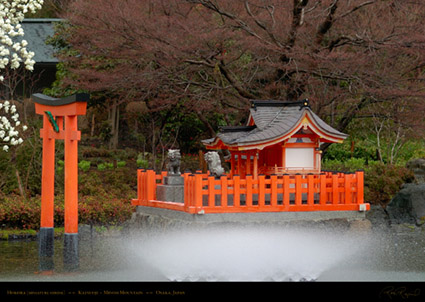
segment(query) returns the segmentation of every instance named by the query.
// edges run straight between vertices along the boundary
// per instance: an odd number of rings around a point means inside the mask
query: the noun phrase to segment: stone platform
[[[169,229],[177,229],[181,227],[199,228],[215,226],[231,225],[238,226],[247,226],[251,225],[260,226],[287,226],[292,227],[335,228],[341,230],[349,230],[361,226],[365,228],[370,228],[370,221],[366,219],[365,212],[353,211],[323,211],[301,212],[270,212],[248,213],[231,213],[209,214],[191,214],[184,212],[158,208],[142,206],[137,206],[136,211],[133,215],[127,226],[133,231],[138,232],[143,229],[158,229],[162,230]]]
[[[164,178],[163,185],[158,185],[156,193],[157,195],[157,200],[164,201],[169,201],[173,202],[184,203],[184,178],[179,175],[174,175],[170,176],[165,176]]]

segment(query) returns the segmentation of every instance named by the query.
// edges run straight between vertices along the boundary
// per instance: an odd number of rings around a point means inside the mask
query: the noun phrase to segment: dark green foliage
[[[2,151],[0,153],[0,194],[7,194],[18,193],[18,181],[17,174],[19,175],[22,186],[28,196],[33,196],[41,192],[41,159],[42,155],[41,140],[36,137],[28,137],[21,146],[15,150],[12,150],[7,153]]]
[[[323,159],[325,161],[332,160],[341,161],[341,162],[352,159],[352,158],[363,159],[365,163],[378,160],[376,153],[376,148],[372,145],[367,144],[366,141],[358,141],[353,144],[350,138],[349,138],[341,144],[333,144],[328,148],[324,154]]]
[[[347,172],[354,172],[358,170],[363,170],[365,174],[365,192],[365,201],[372,204],[379,204],[385,207],[399,190],[404,183],[408,183],[414,180],[413,172],[403,166],[391,165],[376,161],[370,161],[367,166],[364,159],[351,158],[351,159],[345,161],[331,160],[324,162],[323,167],[324,170]]]
[[[183,153],[192,153],[196,152],[203,147],[200,143],[199,138],[207,131],[205,127],[196,115],[192,113],[193,114],[187,114],[182,116],[178,124],[179,130],[177,138],[180,148]],[[169,124],[170,129],[168,130],[173,134],[176,130],[176,125]]]
[[[404,166],[409,159],[423,156],[423,141],[408,141],[400,151],[396,164],[391,165],[386,162],[386,158],[379,160],[377,156],[376,146],[370,142],[374,141],[370,139],[357,140],[353,145],[350,138],[342,144],[334,144],[329,147],[324,156],[322,165],[322,169],[327,170],[347,172],[353,172],[357,170],[364,170],[365,174],[365,201],[374,204],[379,204],[385,207],[399,190],[404,183],[408,183],[413,181],[413,173]]]
[[[0,152],[0,172],[1,170],[0,177],[0,191],[6,193],[4,194],[8,194],[12,192],[16,189],[17,189],[17,181],[15,176],[14,178],[14,174],[13,167],[10,163],[11,158],[10,157],[10,153]]]
[[[389,165],[385,165],[381,163],[377,163],[368,167],[365,172],[365,200],[374,204],[379,204],[385,207],[399,190],[404,183],[413,182],[414,178],[413,172],[404,167]]]

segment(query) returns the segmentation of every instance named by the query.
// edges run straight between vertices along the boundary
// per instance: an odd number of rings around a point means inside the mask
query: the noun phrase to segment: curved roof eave
[[[335,137],[340,137],[344,139],[348,137],[348,134],[343,133],[337,130],[330,126],[326,123],[312,111],[309,108],[309,111],[308,111],[311,118],[315,123],[316,125],[322,129],[322,130],[330,135],[337,136]]]
[[[312,113],[312,111],[306,108],[302,114],[298,122],[290,129],[286,132],[282,134],[266,140],[261,140],[242,143],[239,142],[227,144],[223,142],[221,143],[226,146],[230,148],[236,148],[244,150],[255,149],[262,149],[271,145],[284,141],[292,136],[301,129],[305,125],[309,128],[324,141],[334,143],[340,143],[349,136],[340,132],[334,129],[329,126],[329,129],[325,129],[319,124],[324,123],[320,118],[318,122]],[[307,125],[304,121],[306,117],[309,121]]]
[[[244,142],[238,142],[238,141],[226,143],[218,136],[208,142],[204,141],[203,142],[208,148],[216,148],[224,146],[231,148],[244,150],[255,149],[262,149],[266,147],[283,141],[291,137],[303,127],[309,127],[323,142],[340,143],[349,136],[348,135],[340,132],[327,124],[322,120],[307,107],[305,107],[298,120],[293,126],[285,132],[273,137],[269,137],[261,140],[255,140]],[[306,117],[308,121],[305,121]]]

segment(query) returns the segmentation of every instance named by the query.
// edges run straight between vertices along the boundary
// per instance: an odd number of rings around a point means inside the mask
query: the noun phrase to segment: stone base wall
[[[240,227],[247,226],[256,226],[260,227],[275,226],[301,228],[305,227],[319,229],[327,229],[331,228],[337,231],[360,230],[364,231],[370,229],[371,225],[370,221],[365,218],[364,212],[345,211],[323,212],[303,212],[267,213],[244,213],[222,214],[211,214],[199,215],[163,209],[139,206],[126,226],[126,230],[130,233],[136,234],[148,230],[174,230],[184,228],[204,228],[230,226]]]

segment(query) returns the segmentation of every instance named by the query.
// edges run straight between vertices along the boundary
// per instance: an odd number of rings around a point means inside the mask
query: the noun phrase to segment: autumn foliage
[[[75,76],[68,79],[68,83],[92,91],[106,91],[123,101],[145,101],[149,110],[159,110],[181,102],[189,112],[196,112],[200,118],[213,110],[231,115],[246,107],[248,99],[276,99],[293,100],[309,98],[315,110],[341,131],[345,131],[354,118],[373,113],[373,104],[402,103],[404,110],[412,113],[403,118],[415,121],[422,118],[416,114],[418,107],[423,110],[423,77],[425,57],[425,1],[379,0],[356,0],[350,1],[330,0],[318,1],[298,0],[290,1],[264,0],[236,1],[214,0],[167,0],[129,1],[98,0],[88,1],[78,0],[73,2],[65,16],[71,24],[66,40],[77,53],[62,57],[72,69]]]

